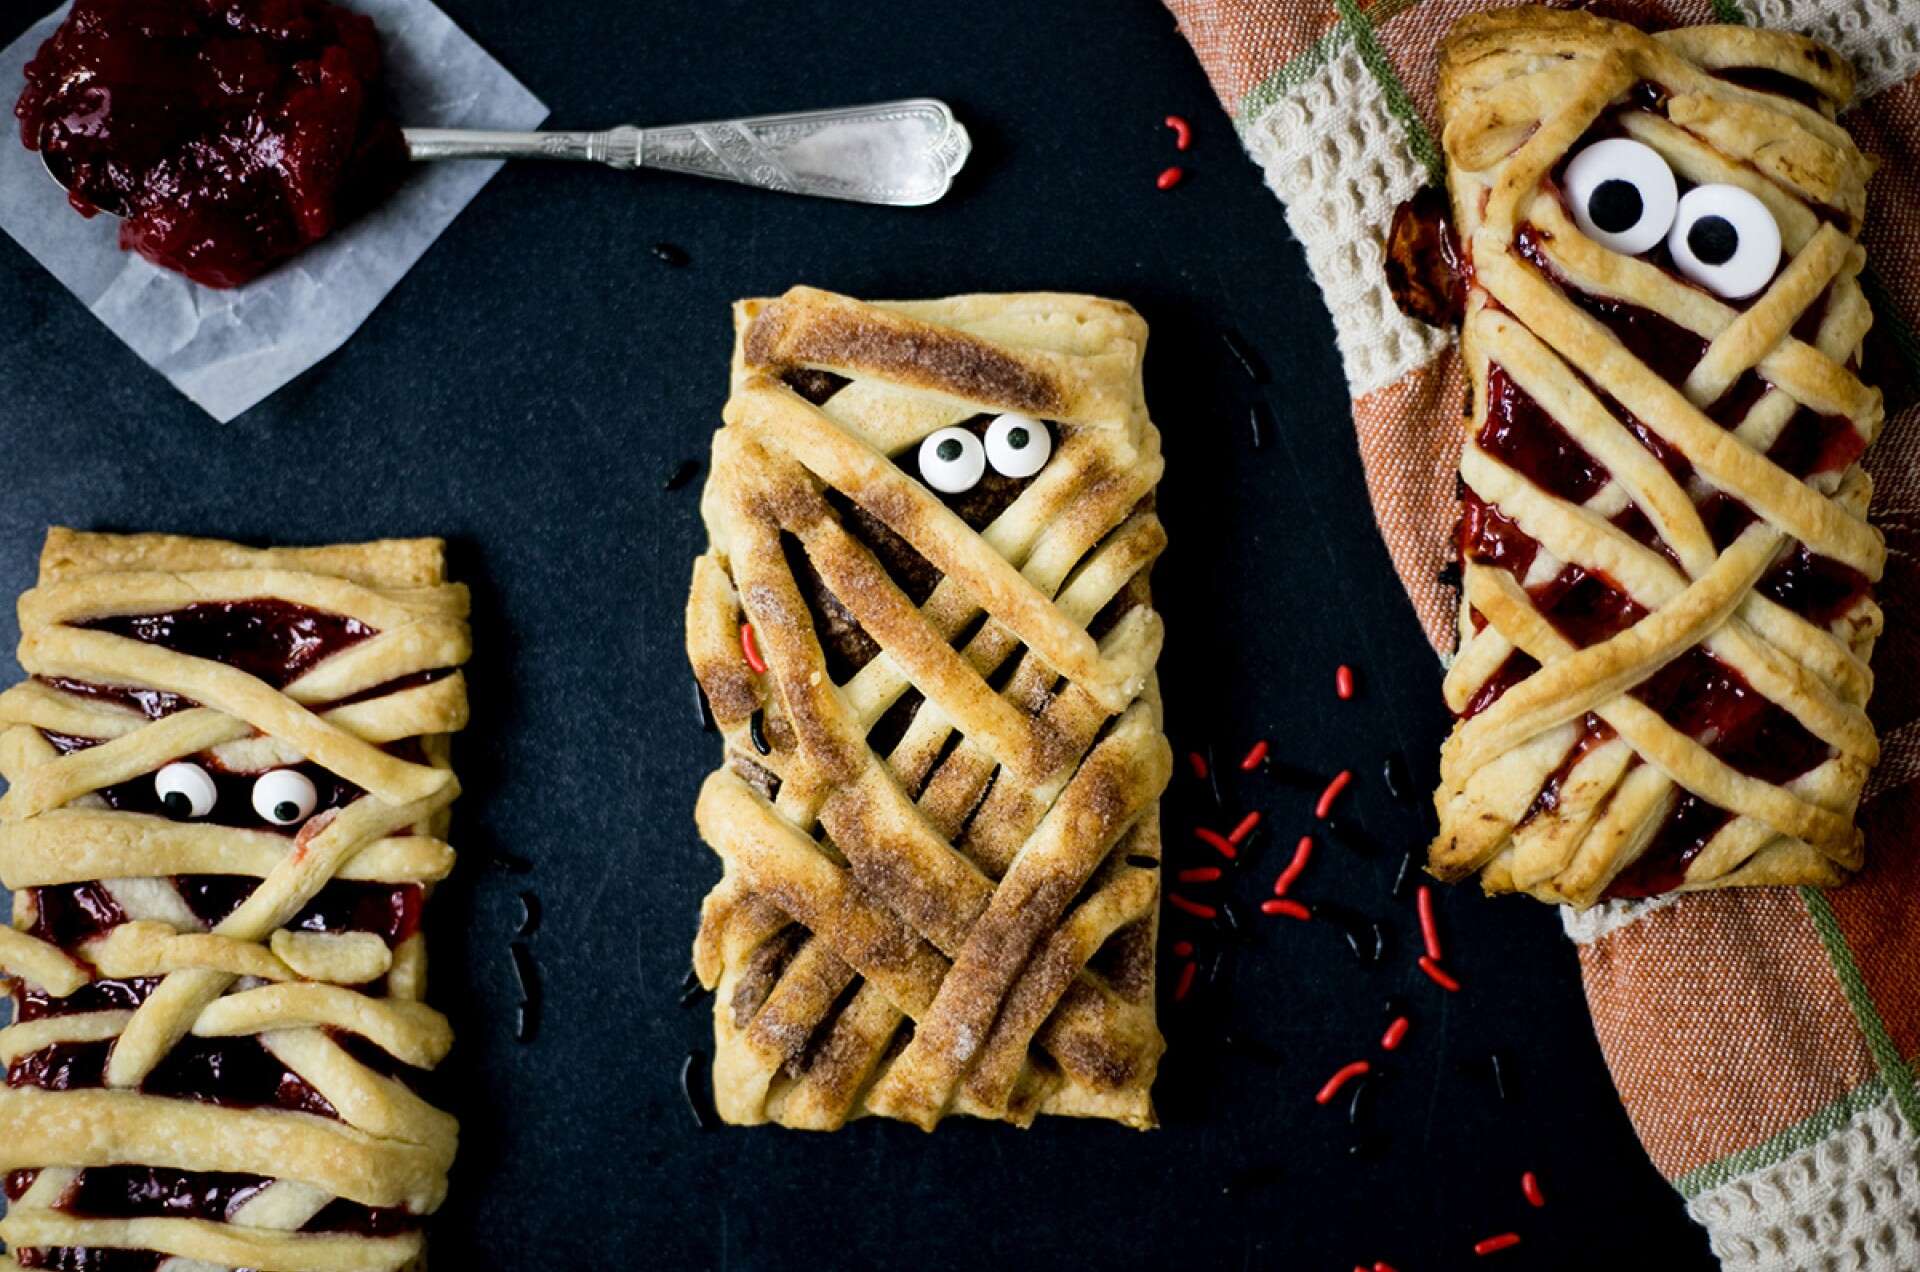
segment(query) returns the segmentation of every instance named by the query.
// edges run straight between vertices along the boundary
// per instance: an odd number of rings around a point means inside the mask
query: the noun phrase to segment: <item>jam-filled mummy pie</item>
[[[1588,14],[1524,7],[1464,17],[1443,45],[1439,97],[1453,217],[1467,280],[1462,345],[1473,393],[1463,452],[1459,642],[1444,688],[1458,721],[1444,749],[1430,868],[1445,879],[1478,872],[1486,888],[1576,904],[1744,884],[1839,882],[1862,863],[1862,838],[1852,816],[1878,743],[1864,710],[1880,613],[1869,592],[1885,561],[1882,538],[1865,520],[1870,483],[1857,462],[1882,425],[1882,397],[1855,374],[1871,316],[1859,282],[1866,181],[1873,167],[1834,119],[1851,94],[1851,72],[1830,49],[1805,37],[1740,27],[1696,27],[1651,34]]]
[[[50,531],[36,587],[21,597],[21,663],[32,678],[0,694],[0,879],[14,894],[14,926],[0,929],[0,964],[11,978],[15,1023],[0,1032],[0,1160],[9,1206],[0,1230],[16,1267],[147,1269],[414,1269],[422,1264],[422,1224],[443,1196],[458,1128],[414,1090],[452,1042],[446,1019],[426,1004],[422,904],[453,863],[445,826],[457,786],[448,763],[448,735],[466,723],[467,590],[444,580],[442,544],[432,539],[269,551],[158,535],[97,535]]]
[[[1162,1043],[1154,1021],[1153,954],[1158,893],[1158,798],[1172,771],[1153,671],[1162,639],[1147,576],[1166,539],[1152,505],[1163,462],[1140,388],[1145,325],[1126,305],[1084,296],[1021,293],[878,305],[799,287],[779,298],[738,304],[733,382],[702,503],[711,546],[695,563],[686,634],[692,665],[726,739],[725,765],[705,782],[695,815],[724,872],[704,906],[693,962],[716,996],[714,1094],[725,1120],[833,1130],[857,1115],[894,1116],[928,1128],[953,1111],[1026,1124],[1041,1112],[1154,1123],[1149,1093]]]

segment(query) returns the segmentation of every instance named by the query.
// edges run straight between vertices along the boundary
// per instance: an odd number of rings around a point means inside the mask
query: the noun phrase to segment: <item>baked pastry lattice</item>
[[[1163,461],[1140,387],[1145,325],[1126,305],[1083,296],[1018,293],[875,305],[800,287],[779,298],[738,304],[732,386],[702,503],[711,546],[695,563],[686,627],[690,660],[726,742],[725,765],[703,784],[696,821],[725,868],[704,906],[693,958],[701,982],[716,989],[714,1096],[727,1121],[828,1129],[870,1113],[933,1126],[949,1111],[1028,1124],[1041,1111],[1153,1124],[1149,1090],[1162,1044],[1154,1019],[1154,942],[1159,881],[1158,799],[1171,771],[1153,671],[1163,632],[1146,581],[1165,538],[1152,504]]]
[[[1460,645],[1444,686],[1458,720],[1444,750],[1430,867],[1444,879],[1479,872],[1486,887],[1572,903],[1750,884],[1839,882],[1863,860],[1853,813],[1878,743],[1863,708],[1872,682],[1867,662],[1882,619],[1869,591],[1884,563],[1883,539],[1865,518],[1871,484],[1857,461],[1882,426],[1882,397],[1856,374],[1871,315],[1859,281],[1865,255],[1857,243],[1872,166],[1834,119],[1851,94],[1851,72],[1831,49],[1800,36],[1740,27],[1695,27],[1652,34],[1586,14],[1525,7],[1464,17],[1443,45],[1439,92],[1452,207],[1469,273],[1462,346],[1473,390],[1462,478]]]
[[[0,1266],[363,1271],[423,1267],[421,1223],[443,1198],[457,1124],[412,1090],[452,1042],[447,1020],[426,1004],[421,905],[453,863],[444,828],[457,785],[448,765],[448,734],[466,723],[467,589],[446,582],[437,539],[269,551],[160,535],[94,535],[55,529],[47,537],[37,586],[20,597],[20,662],[32,678],[0,694],[0,879],[14,894],[14,926],[0,929],[0,961],[11,978],[16,1022],[0,1033],[0,1163],[10,1204],[0,1231],[12,1254]]]

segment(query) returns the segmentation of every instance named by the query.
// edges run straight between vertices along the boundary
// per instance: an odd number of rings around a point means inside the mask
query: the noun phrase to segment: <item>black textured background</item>
[[[43,526],[157,529],[291,543],[442,533],[475,597],[474,721],[458,748],[461,867],[434,899],[435,999],[461,1038],[445,1072],[465,1130],[453,1192],[436,1225],[436,1268],[930,1268],[1233,1266],[1341,1269],[1383,1258],[1402,1268],[1710,1268],[1704,1240],[1642,1155],[1603,1068],[1581,998],[1574,955],[1547,908],[1443,893],[1440,916],[1465,993],[1445,996],[1414,971],[1411,908],[1386,896],[1400,853],[1425,833],[1425,815],[1390,800],[1378,775],[1386,752],[1404,749],[1423,785],[1445,724],[1438,675],[1370,519],[1329,323],[1281,217],[1165,11],[1146,0],[979,4],[568,3],[444,0],[450,12],[552,106],[554,125],[663,122],[925,93],[949,99],[973,132],[977,152],[954,197],[931,210],[894,211],[799,200],[684,179],[525,166],[497,177],[342,352],[229,426],[216,426],[141,364],[14,244],[0,239],[0,596],[28,587]],[[683,458],[703,456],[725,392],[729,300],[802,281],[874,297],[1049,287],[1125,297],[1153,324],[1147,386],[1169,463],[1160,503],[1173,543],[1155,578],[1169,634],[1161,672],[1176,751],[1216,738],[1227,753],[1264,734],[1291,763],[1359,774],[1346,806],[1384,847],[1370,859],[1325,843],[1296,895],[1340,901],[1391,920],[1385,964],[1364,970],[1330,927],[1259,918],[1207,1003],[1162,1009],[1170,1047],[1156,1094],[1166,1126],[1154,1134],[1058,1121],[1021,1132],[953,1120],[936,1134],[865,1122],[833,1136],[695,1129],[678,1087],[682,1057],[707,1043],[707,1009],[676,1006],[699,901],[718,870],[690,824],[693,794],[719,749],[695,720],[680,636],[688,563],[703,543],[695,486],[668,494],[661,483]],[[1352,1160],[1344,1108],[1313,1105],[1319,1082],[1356,1055],[1386,1061],[1370,1119],[1384,1143],[1373,1159]],[[534,946],[547,992],[537,1041],[513,1041],[514,979],[508,953],[523,887],[545,902]],[[1238,889],[1250,911],[1310,816],[1311,795],[1263,782],[1244,791],[1276,829]],[[1223,323],[1242,332],[1272,370],[1266,387],[1249,384],[1216,334]],[[1376,1049],[1387,993],[1410,1001],[1414,1033],[1391,1058]],[[1166,809],[1175,863],[1191,857],[1192,791],[1182,775]],[[1278,1052],[1277,1066],[1220,1053],[1219,1017]],[[1275,410],[1278,437],[1255,454],[1244,418],[1255,396]],[[1514,1099],[1499,1104],[1480,1065],[1495,1046],[1509,1055]],[[1195,121],[1195,148],[1177,157],[1160,119],[1175,110]],[[1526,1244],[1483,1265],[1471,1243],[1511,1227]],[[1331,674],[1345,660],[1360,672],[1358,700],[1336,703]],[[23,30],[41,6],[21,3],[0,14],[0,40]],[[693,263],[673,269],[648,252],[662,239],[685,247]],[[1517,1178],[1538,1171],[1550,1205],[1527,1208]],[[481,864],[496,849],[533,862],[524,877]],[[1153,176],[1179,157],[1189,181],[1159,194]],[[1236,1172],[1271,1165],[1272,1179],[1227,1193]]]

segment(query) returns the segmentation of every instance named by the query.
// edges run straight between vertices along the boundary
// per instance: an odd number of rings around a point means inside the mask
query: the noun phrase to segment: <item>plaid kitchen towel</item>
[[[1878,592],[1887,616],[1872,707],[1884,752],[1860,815],[1871,846],[1869,868],[1846,888],[1733,890],[1568,914],[1597,1034],[1623,1101],[1652,1160],[1683,1195],[1728,1269],[1920,1269],[1920,813],[1920,408],[1900,383],[1920,383],[1920,111],[1920,0],[1630,0],[1588,7],[1655,27],[1701,22],[1747,23],[1792,29],[1820,37],[1854,61],[1861,102],[1844,120],[1883,165],[1873,184],[1866,241],[1888,399],[1888,425],[1866,462],[1875,480],[1874,519],[1888,535],[1889,565]],[[1396,204],[1442,175],[1434,125],[1436,45],[1455,20],[1489,0],[1167,0],[1304,249],[1334,319],[1372,505],[1394,563],[1435,648],[1451,648],[1454,597],[1437,576],[1450,557],[1464,377],[1450,336],[1402,317],[1382,279],[1383,234]]]

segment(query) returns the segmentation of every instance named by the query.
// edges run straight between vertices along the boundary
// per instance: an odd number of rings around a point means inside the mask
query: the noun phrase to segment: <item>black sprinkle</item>
[[[1219,782],[1219,768],[1215,753],[1215,745],[1210,739],[1206,747],[1205,755],[1207,770],[1207,779],[1212,800],[1217,808],[1224,810],[1226,806]]]
[[[1219,979],[1225,951],[1223,946],[1216,945],[1204,971],[1204,982],[1211,988]]]
[[[700,461],[693,459],[686,459],[676,467],[663,484],[663,490],[671,492],[686,486],[700,469]]]
[[[1269,377],[1264,363],[1242,337],[1231,328],[1221,328],[1221,335],[1223,342],[1250,380],[1256,384],[1266,384]]]
[[[1358,1126],[1369,1105],[1369,1093],[1372,1087],[1371,1075],[1363,1077],[1355,1083],[1348,1107],[1348,1122],[1350,1126]]]
[[[1502,1103],[1507,1102],[1510,1098],[1502,1054],[1498,1051],[1489,1053],[1489,1064],[1497,1096]]]
[[[1410,802],[1411,790],[1405,758],[1399,751],[1393,751],[1386,756],[1383,765],[1383,781],[1390,795],[1399,802],[1406,803]]]
[[[696,971],[690,967],[682,983],[679,1004],[682,1008],[690,1007],[704,998],[711,992],[702,984]]]
[[[706,732],[712,732],[715,728],[715,722],[699,681],[696,678],[693,682],[693,688],[699,720],[702,730]]]
[[[1404,898],[1407,892],[1414,860],[1413,852],[1409,850],[1404,855],[1396,874],[1391,890],[1391,895],[1397,899]]]
[[[1220,923],[1235,940],[1241,937],[1242,922],[1235,903],[1231,899],[1222,901],[1218,907]]]
[[[1278,1164],[1269,1164],[1243,1168],[1235,1172],[1222,1187],[1222,1194],[1230,1197],[1241,1196],[1278,1183],[1284,1178],[1284,1167]]]
[[[1383,926],[1376,920],[1368,920],[1368,926],[1371,930],[1372,952],[1370,962],[1377,964],[1382,959],[1385,948],[1385,932]]]
[[[516,1023],[516,1040],[525,1043],[533,1041],[537,1033],[541,1002],[540,978],[529,947],[525,943],[517,941],[510,946],[521,998]]]
[[[1131,854],[1125,859],[1127,865],[1140,869],[1151,870],[1158,869],[1160,865],[1159,859],[1143,854]]]
[[[1257,1040],[1235,1032],[1226,1032],[1221,1035],[1222,1045],[1229,1051],[1260,1064],[1275,1067],[1281,1066],[1284,1060],[1281,1054],[1270,1046]]]
[[[1405,1000],[1400,995],[1389,995],[1384,1001],[1383,1009],[1386,1016],[1390,1018],[1400,1017],[1406,1014]]]
[[[683,267],[689,264],[691,259],[688,253],[682,248],[669,242],[658,242],[651,247],[652,255],[670,266]]]
[[[1462,580],[1462,568],[1458,560],[1449,562],[1440,568],[1436,576],[1438,582],[1449,588],[1457,588],[1461,586]]]
[[[1328,832],[1346,847],[1363,855],[1374,855],[1380,846],[1358,823],[1342,816],[1333,816],[1326,821]]]
[[[696,1084],[695,1073],[704,1059],[704,1052],[692,1051],[684,1059],[680,1077],[680,1082],[683,1096],[698,1129],[705,1131],[712,1129],[717,1121],[717,1112],[712,1110],[712,1098],[709,1084]]]
[[[519,894],[523,912],[516,936],[529,939],[538,929],[541,919],[541,906],[538,896],[529,891],[524,891]]]
[[[750,718],[749,725],[750,738],[754,747],[761,756],[770,755],[772,749],[764,733],[763,709],[756,709]]]
[[[1273,427],[1272,413],[1264,401],[1253,403],[1249,411],[1249,419],[1252,447],[1255,451],[1264,450],[1266,443],[1266,439]]]
[[[1336,903],[1322,901],[1312,903],[1310,910],[1314,917],[1330,923],[1338,928],[1358,961],[1366,966],[1377,962],[1382,952],[1383,936],[1378,924],[1365,916]]]

